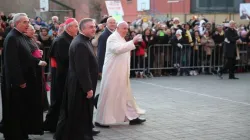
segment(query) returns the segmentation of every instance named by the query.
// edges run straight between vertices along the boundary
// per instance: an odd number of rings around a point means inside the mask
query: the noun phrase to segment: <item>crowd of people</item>
[[[143,42],[138,45],[140,45],[139,49],[132,53],[131,62],[132,62],[131,69],[139,70],[132,76],[143,77],[139,68],[152,68],[151,72],[152,72],[154,76],[169,75],[185,75],[196,75],[202,72],[209,74],[215,73],[223,65],[224,53],[225,49],[224,48],[225,32],[229,27],[229,20],[222,23],[215,23],[214,21],[210,21],[204,17],[199,17],[195,16],[186,23],[181,22],[178,17],[173,18],[164,22],[156,22],[152,20],[145,23],[141,17],[131,23],[130,32],[127,36],[127,40],[137,34],[143,34]],[[240,38],[237,41],[238,49],[242,51],[246,51],[249,53],[241,55],[238,50],[237,52],[238,57],[241,57],[241,62],[249,66],[244,70],[249,70],[250,42],[250,24],[246,25],[236,25],[235,29]],[[202,66],[206,68],[202,71]]]
[[[203,59],[206,66],[205,73],[210,74],[211,63],[217,66],[219,62],[213,59],[221,59],[225,57],[225,65],[215,71],[218,76],[222,79],[222,74],[229,69],[229,79],[238,79],[234,74],[236,61],[240,58],[238,44],[245,45],[249,54],[250,38],[250,24],[237,26],[234,21],[218,24],[209,21],[203,17],[195,17],[182,25],[178,17],[162,22],[151,20],[145,22],[141,17],[130,23],[123,21],[118,22],[112,17],[106,17],[98,24],[94,19],[86,18],[79,22],[73,18],[65,18],[61,22],[57,16],[51,17],[51,22],[47,23],[40,17],[30,18],[24,13],[10,14],[6,16],[0,11],[0,29],[1,67],[2,79],[1,88],[3,112],[3,117],[0,128],[6,140],[27,140],[29,134],[35,134],[42,135],[45,130],[55,134],[53,139],[60,140],[79,139],[90,140],[100,132],[95,126],[107,128],[114,124],[126,121],[131,125],[143,123],[147,120],[139,117],[146,112],[136,104],[130,86],[129,77],[135,76],[143,78],[145,71],[141,68],[157,68],[151,71],[155,77],[165,74],[180,75],[196,75],[201,73],[200,67]],[[100,94],[96,95],[97,79],[101,79]],[[93,115],[94,105],[97,109],[95,123],[93,123]],[[50,89],[50,105],[47,97],[47,93]],[[43,119],[43,111],[48,111],[44,121]],[[49,79],[52,85],[46,84]],[[49,72],[51,78],[46,77]],[[167,67],[172,69],[163,70]]]
[[[93,115],[94,105],[96,106],[98,115],[95,120],[96,126],[108,128],[111,125],[128,121],[130,125],[135,125],[143,123],[147,120],[140,117],[146,111],[139,108],[132,94],[129,81],[130,61],[130,51],[136,49],[136,43],[142,40],[140,35],[135,36],[132,40],[127,42],[125,38],[128,32],[129,25],[124,21],[117,24],[114,18],[110,17],[106,19],[106,25],[105,30],[109,30],[113,39],[106,38],[103,40],[100,38],[106,35],[102,32],[97,42],[99,48],[102,40],[106,45],[106,49],[101,49],[95,50],[93,45],[97,30],[101,29],[92,18],[84,18],[79,22],[73,18],[68,18],[60,25],[57,17],[51,17],[56,20],[51,24],[52,36],[48,35],[50,27],[37,18],[41,22],[34,22],[24,13],[17,13],[8,17],[4,25],[8,22],[13,24],[11,28],[3,39],[2,48],[2,74],[1,85],[2,105],[3,109],[2,114],[2,120],[0,124],[0,131],[3,133],[6,140],[30,140],[28,135],[43,135],[45,130],[54,134],[54,139],[59,140],[93,140],[93,136],[101,132],[95,126],[93,122]],[[95,96],[98,76],[102,77],[100,96]],[[100,70],[97,55],[106,50],[101,67],[103,74]],[[47,81],[44,70],[51,71],[51,87],[47,86]],[[47,93],[50,89],[50,105],[48,104]],[[120,92],[109,87],[116,84],[116,87]],[[116,95],[115,102],[108,102],[113,100],[113,95]],[[44,120],[43,113],[48,110]],[[120,63],[127,64],[120,67]],[[110,77],[111,68],[113,73]],[[37,34],[37,27],[40,31]],[[2,15],[1,19],[6,19]],[[50,48],[47,51],[46,46]],[[125,82],[122,85],[121,80]],[[117,73],[115,77],[114,73]]]
[[[136,34],[143,34],[143,41],[138,43],[139,47],[131,53],[131,77],[143,77],[146,68],[152,68],[156,70],[151,70],[153,76],[172,75],[196,75],[203,72],[206,74],[212,74],[223,65],[224,39],[225,39],[224,35],[225,31],[229,26],[229,21],[225,21],[224,23],[215,23],[214,21],[210,21],[204,17],[199,17],[195,16],[186,23],[182,23],[178,17],[165,21],[159,22],[153,19],[146,22],[140,16],[134,21],[129,24],[129,31],[126,37],[127,41],[131,40]],[[56,38],[63,28],[63,23],[61,26],[57,16],[53,16],[49,23],[43,21],[41,17],[30,18],[30,22],[36,31],[35,37],[40,47],[44,52],[44,58],[47,63],[49,63],[48,51],[54,38]],[[242,63],[249,66],[249,61],[250,31],[249,33],[250,24],[246,25],[241,24],[235,27],[240,38],[237,42],[238,45],[249,53],[241,57]],[[2,17],[0,31],[0,46],[1,48],[4,38],[13,26],[11,20],[12,14],[6,17],[2,12]],[[104,31],[107,17],[104,17],[100,24],[97,25],[97,32],[95,37],[92,41],[96,55],[97,53],[99,35]],[[100,63],[102,63],[104,58],[105,50],[101,50],[98,57]],[[170,44],[171,46],[152,47],[156,44]],[[45,74],[50,72],[49,66],[45,67]],[[205,65],[205,70],[200,67]],[[245,70],[245,71],[249,70],[248,66]],[[183,67],[191,67],[189,68],[181,68]],[[66,17],[64,21],[68,18]],[[104,47],[99,49],[106,48]],[[101,73],[100,69],[99,73]]]

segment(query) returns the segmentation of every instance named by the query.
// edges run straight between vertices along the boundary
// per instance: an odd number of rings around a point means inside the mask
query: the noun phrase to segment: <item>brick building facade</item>
[[[198,15],[190,13],[191,9],[191,4],[192,0],[181,0],[177,3],[168,3],[167,0],[151,0],[150,7],[150,11],[137,12],[137,0],[121,0],[124,12],[125,13],[124,18],[127,21],[133,21],[138,15],[159,16],[169,17],[178,16],[183,21],[187,20],[194,15]],[[57,12],[49,12],[43,13],[35,12],[34,8],[35,9],[39,10],[39,0],[1,0],[0,11],[4,11],[6,14],[14,12],[23,12],[28,13],[30,17],[35,17],[36,15],[40,15],[46,20],[50,20],[51,15],[58,15],[61,19],[65,16],[69,16],[72,17],[73,15],[71,11]],[[76,9],[76,16],[77,20],[86,17],[96,17],[92,14],[97,12],[95,8],[88,8],[92,5],[88,2],[93,2],[93,0],[56,0],[61,2],[70,7]],[[236,11],[235,13],[228,13],[212,14],[214,13],[207,14],[203,14],[211,18],[209,19],[214,19],[220,22],[227,16],[231,19],[241,22],[247,22],[245,21],[239,21],[239,15]],[[105,0],[96,0],[102,2],[99,8],[103,11],[100,12],[101,15],[107,15],[107,10],[105,4]],[[66,9],[50,1],[50,10],[66,10]],[[250,2],[250,0],[245,0],[245,2]]]

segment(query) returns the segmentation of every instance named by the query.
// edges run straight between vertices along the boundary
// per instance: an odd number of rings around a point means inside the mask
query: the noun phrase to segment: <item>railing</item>
[[[165,70],[173,70],[172,73],[187,73],[191,70],[196,70],[202,73],[212,73],[218,70],[224,65],[223,46],[217,45],[215,47],[208,49],[200,45],[199,46],[183,45],[182,48],[173,47],[171,44],[155,44],[145,49],[145,55],[140,55],[136,54],[137,49],[131,52],[131,73],[140,75],[142,77],[153,77],[152,73],[156,74],[160,74]],[[237,62],[237,71],[242,72],[248,66],[250,66],[250,47],[246,44],[240,44],[242,45],[237,45],[239,58]],[[50,74],[50,62],[48,54],[50,47],[45,47],[43,50],[43,58],[48,64],[44,69],[47,78]]]
[[[224,65],[225,59],[223,55],[224,45],[215,45],[215,47],[205,47],[200,45],[196,46],[188,45],[189,44],[182,45],[182,48],[178,47],[175,47],[170,44],[156,44],[151,46],[150,46],[145,50],[146,54],[144,55],[136,54],[137,50],[131,51],[131,73],[135,72],[136,74],[140,74],[141,77],[152,77],[152,72],[160,74],[164,70],[175,70],[174,74],[175,73],[179,73],[183,74],[184,73],[188,74],[189,71],[194,70],[200,71],[201,73],[205,73],[209,74],[214,73],[218,70]],[[250,61],[249,57],[249,51],[250,47],[245,44],[240,44],[242,45],[237,45],[238,50],[237,50],[239,58],[236,65],[239,69],[248,67]]]

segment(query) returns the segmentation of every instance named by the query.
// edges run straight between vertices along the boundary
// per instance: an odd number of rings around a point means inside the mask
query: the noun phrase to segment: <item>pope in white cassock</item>
[[[131,91],[129,75],[130,75],[130,51],[136,48],[134,44],[135,43],[141,40],[141,35],[138,35],[133,38],[133,40],[126,42],[125,37],[128,31],[128,24],[124,21],[117,24],[117,30],[111,35],[109,37],[107,41],[106,51],[103,69],[102,80],[101,79],[100,92],[99,99],[97,109],[96,120],[95,125],[101,127],[108,127],[112,124],[119,123],[129,120],[130,125],[140,124],[146,121],[145,119],[139,118],[140,115],[145,113],[145,110],[140,109],[137,105]]]

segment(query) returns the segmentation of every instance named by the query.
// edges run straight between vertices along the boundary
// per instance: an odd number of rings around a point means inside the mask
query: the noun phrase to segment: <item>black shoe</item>
[[[56,132],[56,128],[54,128],[54,129],[49,127],[48,124],[48,122],[46,120],[43,124],[43,131],[47,131],[51,133],[55,133]]]
[[[240,79],[239,78],[235,77],[229,77],[229,79],[236,80]]]
[[[57,131],[54,129],[44,127],[43,130],[43,131],[53,133],[55,133]]]
[[[212,70],[212,74],[214,75],[218,74],[218,71],[214,70]]]
[[[97,122],[95,122],[95,126],[103,128],[110,128],[110,126],[108,125],[103,125]]]
[[[3,133],[3,123],[0,123],[0,133]]]
[[[191,76],[189,72],[186,72],[185,76],[186,75],[187,76]]]
[[[23,138],[25,140],[31,140],[28,135],[24,135]]]
[[[95,136],[100,133],[100,130],[95,129],[97,128],[92,128],[92,134]]]
[[[87,136],[85,134],[84,139],[85,140],[94,140],[93,137]]]
[[[221,79],[223,79],[222,74],[219,70],[217,73],[217,76]]]
[[[213,73],[209,72],[205,72],[205,75],[213,75]]]
[[[129,123],[130,125],[134,125],[141,124],[147,120],[143,118],[139,118],[139,117],[135,119],[130,121]]]

